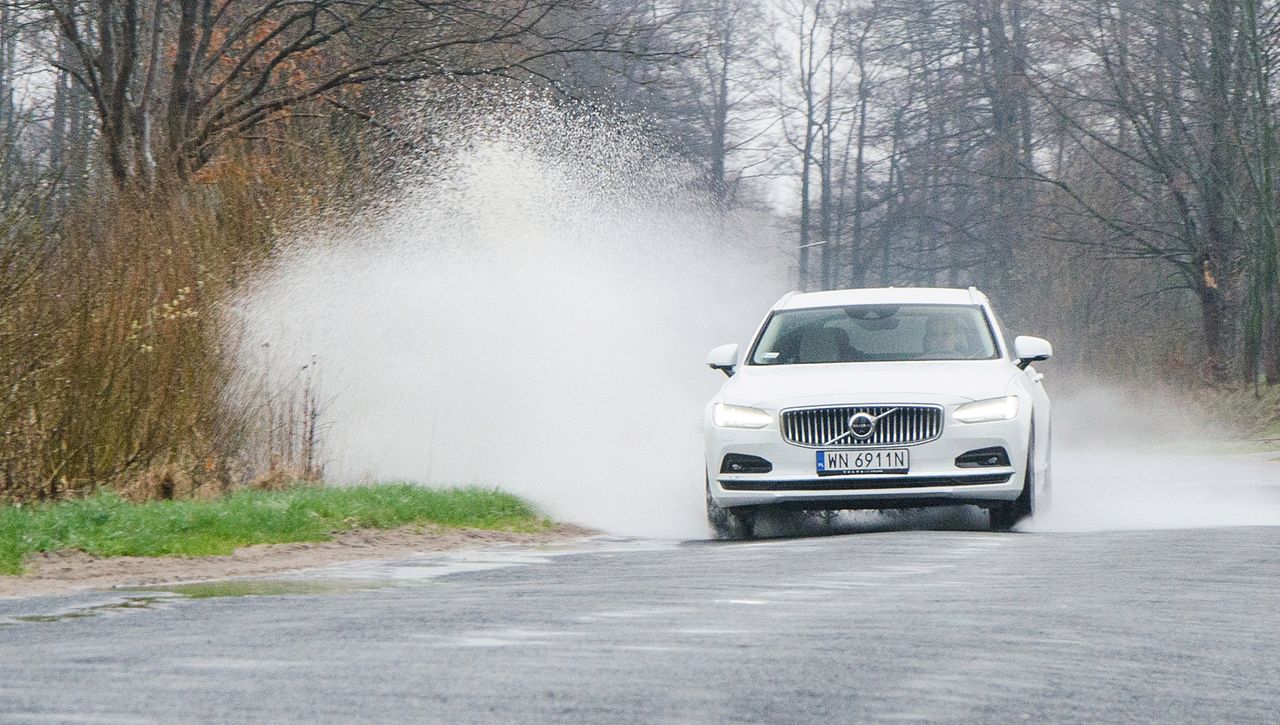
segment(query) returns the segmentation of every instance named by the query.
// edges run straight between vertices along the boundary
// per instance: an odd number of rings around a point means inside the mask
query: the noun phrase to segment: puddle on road
[[[677,542],[599,537],[584,545],[581,541],[572,545],[531,548],[504,547],[443,553],[435,552],[395,560],[350,562],[269,577],[253,577],[117,588],[124,595],[105,600],[101,598],[44,612],[0,615],[0,626],[65,621],[132,611],[168,608],[182,601],[232,597],[317,596],[357,593],[407,586],[420,586],[445,576],[546,563],[556,556],[589,552],[607,556],[624,552],[673,548]]]
[[[150,596],[129,596],[110,601],[78,606],[64,607],[47,613],[15,615],[0,617],[0,626],[20,624],[52,623],[105,615],[111,615],[139,610],[151,610],[165,608],[175,596],[158,593]]]
[[[414,585],[452,575],[483,572],[506,568],[545,564],[560,556],[589,553],[596,556],[606,557],[633,552],[673,549],[681,544],[674,540],[637,539],[600,536],[581,542],[530,547],[498,547],[487,549],[426,553],[395,560],[361,561],[333,565],[301,572],[293,576],[306,579],[331,581],[352,580],[374,581],[388,585]]]
[[[288,595],[317,595],[368,591],[394,585],[390,582],[350,580],[337,581],[284,578],[270,579],[237,579],[139,587],[131,587],[126,591],[143,591],[172,593],[187,599],[204,599],[226,597],[273,596]]]
[[[368,591],[396,585],[394,582],[366,581],[352,579],[336,580],[289,578],[239,579],[131,587],[121,587],[115,591],[129,593],[106,601],[99,599],[90,603],[71,605],[40,613],[0,615],[0,626],[20,624],[52,623],[138,611],[149,611],[171,608],[175,602],[227,597],[279,596],[296,595],[327,595]]]
[[[121,587],[115,591],[130,593],[122,597],[110,600],[62,607],[48,612],[0,616],[0,626],[19,624],[52,623],[136,611],[145,611],[170,608],[175,602],[226,597],[284,596],[291,595],[325,595],[360,592],[395,586],[394,582],[375,581],[275,578],[271,579],[238,579],[131,587]]]

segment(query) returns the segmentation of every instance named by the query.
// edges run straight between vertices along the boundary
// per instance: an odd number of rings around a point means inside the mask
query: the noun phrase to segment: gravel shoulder
[[[562,524],[546,531],[532,533],[414,525],[389,530],[369,529],[336,532],[330,541],[256,545],[239,548],[230,556],[182,557],[119,557],[99,558],[78,550],[36,554],[27,560],[25,573],[18,576],[0,576],[0,597],[24,597],[68,593],[92,589],[159,584],[278,573],[353,561],[385,559],[423,552],[432,552],[506,544],[524,545],[550,543],[588,537],[599,533],[582,527]]]

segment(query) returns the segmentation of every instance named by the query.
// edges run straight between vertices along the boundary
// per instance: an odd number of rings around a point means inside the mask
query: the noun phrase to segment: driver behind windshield
[[[959,321],[955,317],[948,315],[932,315],[927,319],[923,345],[922,357],[929,359],[950,359],[968,356],[969,342]]]

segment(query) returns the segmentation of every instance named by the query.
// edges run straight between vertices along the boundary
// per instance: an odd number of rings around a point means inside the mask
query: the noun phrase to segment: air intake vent
[[[942,428],[942,409],[936,406],[888,405],[846,406],[802,409],[783,411],[781,418],[782,435],[787,442],[806,447],[852,447],[906,445],[927,442],[940,436]]]

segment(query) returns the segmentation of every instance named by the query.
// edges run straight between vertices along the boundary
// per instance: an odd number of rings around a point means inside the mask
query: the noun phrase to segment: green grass
[[[97,556],[184,556],[225,555],[244,545],[329,540],[331,532],[361,528],[391,528],[411,524],[423,524],[523,531],[545,530],[552,524],[519,498],[494,490],[475,487],[437,490],[403,484],[332,488],[305,486],[272,492],[244,490],[214,501],[164,501],[134,504],[104,492],[85,499],[33,506],[7,506],[0,508],[0,574],[20,574],[24,557],[34,552],[79,549]]]

